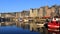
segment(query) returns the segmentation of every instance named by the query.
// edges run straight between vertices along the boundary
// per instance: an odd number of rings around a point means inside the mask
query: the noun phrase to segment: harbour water
[[[42,28],[37,30],[41,30],[39,31],[33,31],[35,30],[31,31],[30,30],[30,26],[29,25],[21,26],[18,25],[18,27],[15,23],[14,25],[4,25],[0,26],[0,34],[52,34],[54,32],[49,33],[51,32],[48,32],[47,28]]]
[[[14,25],[10,26],[0,26],[0,34],[41,34],[38,32],[31,31],[33,32],[29,31],[31,30],[20,28],[22,27],[18,27]]]

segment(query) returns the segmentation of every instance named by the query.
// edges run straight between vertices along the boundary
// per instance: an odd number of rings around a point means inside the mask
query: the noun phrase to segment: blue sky
[[[55,5],[55,4],[60,5],[60,0],[0,0],[0,13],[9,12],[18,12],[24,10],[29,10],[31,8],[38,8],[44,6],[48,6],[46,5],[50,6]]]

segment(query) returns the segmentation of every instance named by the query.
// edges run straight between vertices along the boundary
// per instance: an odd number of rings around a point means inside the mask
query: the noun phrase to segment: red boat
[[[51,32],[55,32],[56,34],[60,34],[59,31],[60,33],[60,19],[58,18],[53,18],[52,21],[48,22],[47,27],[48,25],[48,31]]]

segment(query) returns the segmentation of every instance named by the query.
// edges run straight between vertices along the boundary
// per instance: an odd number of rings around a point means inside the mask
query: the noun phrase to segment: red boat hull
[[[60,31],[59,27],[60,29],[60,23],[53,22],[49,22],[48,25],[48,31],[50,32],[54,32],[59,33]]]

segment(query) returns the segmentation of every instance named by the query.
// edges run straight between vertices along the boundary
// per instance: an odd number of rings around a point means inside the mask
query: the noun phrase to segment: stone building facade
[[[60,15],[60,6],[54,5],[50,7],[48,6],[46,6],[34,9],[30,9],[30,17],[51,17],[52,16],[53,17],[57,15]]]

